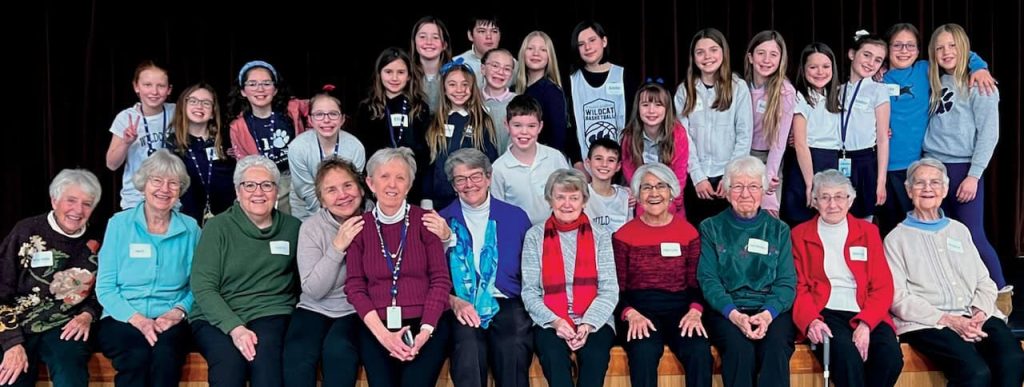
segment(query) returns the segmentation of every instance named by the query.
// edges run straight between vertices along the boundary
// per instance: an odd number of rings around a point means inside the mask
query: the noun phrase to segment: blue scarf
[[[475,269],[472,238],[467,227],[453,217],[450,221],[452,231],[457,237],[456,245],[448,251],[449,264],[451,271],[453,287],[457,296],[461,299],[472,303],[480,318],[482,328],[486,329],[499,308],[497,301],[492,295],[495,290],[495,276],[497,268],[498,253],[497,248],[496,225],[495,220],[488,220],[484,242],[480,255],[480,270],[479,275]]]

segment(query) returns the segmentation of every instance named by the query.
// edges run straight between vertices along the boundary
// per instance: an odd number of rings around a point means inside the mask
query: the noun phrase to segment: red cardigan
[[[846,262],[854,277],[857,286],[856,301],[861,310],[850,322],[850,327],[855,328],[861,320],[873,330],[881,321],[895,328],[893,321],[888,312],[894,298],[894,285],[877,226],[849,215],[847,219],[849,230],[846,243],[843,249]],[[793,319],[801,336],[805,334],[810,323],[816,319],[823,319],[820,313],[825,307],[832,290],[824,269],[824,250],[818,231],[818,215],[814,218],[795,227],[792,231],[792,246],[797,276],[797,293],[793,309]],[[849,251],[851,246],[867,247],[867,261],[851,261]]]

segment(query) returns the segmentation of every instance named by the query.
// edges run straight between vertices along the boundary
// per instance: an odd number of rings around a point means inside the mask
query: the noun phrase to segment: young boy
[[[491,189],[492,197],[518,206],[526,211],[532,224],[537,224],[546,220],[551,214],[550,206],[544,197],[544,189],[549,175],[558,169],[570,167],[564,155],[556,149],[537,143],[537,137],[543,126],[541,107],[535,98],[525,95],[518,95],[509,102],[506,111],[506,124],[508,128],[511,144],[507,151],[494,162]]]
[[[467,30],[467,36],[472,45],[470,49],[456,57],[455,59],[462,58],[466,64],[470,66],[475,74],[480,74],[483,55],[490,50],[498,47],[500,42],[501,33],[496,16],[475,16],[470,18],[469,28]],[[484,86],[481,81],[480,86]]]
[[[628,221],[632,219],[634,210],[630,202],[630,193],[628,189],[622,186],[612,183],[612,179],[621,169],[620,157],[621,153],[621,146],[612,139],[602,138],[591,143],[585,165],[591,176],[592,180],[589,186],[590,197],[584,209],[594,227],[602,227],[610,233],[614,233]]]
[[[509,147],[509,134],[506,124],[506,115],[507,105],[516,94],[510,90],[509,85],[514,73],[514,59],[509,51],[501,48],[489,50],[483,57],[482,68],[482,77],[485,81],[485,85],[480,91],[487,111],[494,123],[495,132],[497,136],[497,150],[502,153]]]

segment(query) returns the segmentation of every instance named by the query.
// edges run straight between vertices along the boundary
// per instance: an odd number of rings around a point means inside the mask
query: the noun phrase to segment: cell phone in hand
[[[402,339],[405,344],[410,347],[414,346],[415,342],[414,341],[414,337],[411,331],[412,330],[406,330],[403,335]]]

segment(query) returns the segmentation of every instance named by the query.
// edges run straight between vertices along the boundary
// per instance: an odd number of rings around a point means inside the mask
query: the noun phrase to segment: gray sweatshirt
[[[969,175],[980,179],[992,156],[999,137],[998,91],[986,96],[980,93],[978,87],[971,87],[968,95],[960,95],[961,89],[956,87],[953,76],[947,74],[941,77],[942,97],[939,104],[932,112],[923,145],[924,156],[935,158],[945,163],[970,163]]]
[[[301,224],[297,245],[297,261],[302,290],[297,307],[322,314],[332,318],[339,318],[354,313],[355,309],[348,301],[344,289],[346,274],[345,252],[336,250],[332,244],[340,226],[327,209],[320,209]]]

